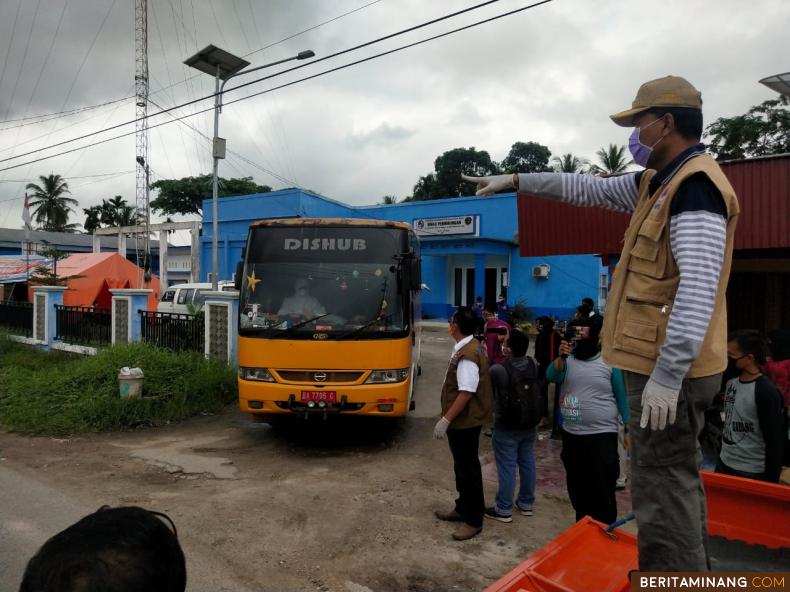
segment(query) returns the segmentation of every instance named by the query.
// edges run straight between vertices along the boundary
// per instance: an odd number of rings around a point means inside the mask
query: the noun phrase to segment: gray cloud
[[[775,94],[756,83],[760,77],[788,70],[790,4],[781,0],[746,3],[737,0],[600,2],[557,0],[547,5],[291,87],[225,107],[219,129],[231,149],[257,164],[258,168],[231,154],[219,167],[223,176],[249,176],[278,188],[295,183],[350,203],[374,203],[386,194],[409,195],[418,177],[430,171],[437,155],[457,146],[476,146],[500,161],[514,141],[538,141],[557,154],[569,152],[589,158],[604,144],[625,142],[629,132],[610,123],[608,115],[629,105],[640,82],[670,73],[684,75],[703,92],[706,120],[738,114]],[[68,3],[50,58],[44,61],[65,0],[46,0],[33,22],[36,2],[21,2],[16,30],[12,31],[17,2],[0,3],[0,65],[8,57],[7,69],[0,81],[0,113],[15,118],[103,102],[129,95],[134,77],[134,5],[124,0],[87,0]],[[267,2],[215,1],[163,2],[149,1],[149,60],[152,100],[164,108],[212,93],[213,80],[182,65],[184,59],[211,42],[240,56],[364,4],[367,0],[272,0]],[[0,226],[19,226],[24,183],[50,171],[65,175],[83,208],[119,193],[133,202],[135,187],[134,174],[96,178],[87,175],[134,170],[135,138],[128,138],[0,173]],[[468,6],[464,0],[386,0],[247,58],[256,66],[310,48],[321,56]],[[12,129],[0,123],[0,159],[134,118],[134,105],[128,101],[49,122]],[[173,123],[150,131],[150,160],[156,178],[202,174],[212,169],[207,139],[183,124]],[[521,3],[506,1],[385,43],[227,94],[230,100],[518,7]],[[212,117],[209,112],[184,121],[208,137],[212,135]],[[89,47],[109,7],[113,6],[91,52]],[[21,61],[31,24],[35,23],[26,59]],[[205,102],[179,111],[179,116],[211,105]],[[288,182],[269,176],[258,167],[276,172]],[[32,94],[40,72],[42,81]]]

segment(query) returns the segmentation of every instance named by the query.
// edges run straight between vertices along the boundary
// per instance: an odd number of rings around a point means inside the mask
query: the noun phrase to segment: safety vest
[[[669,232],[671,203],[681,183],[694,174],[704,173],[722,194],[727,214],[727,232],[725,254],[717,289],[714,309],[700,353],[692,364],[686,378],[709,376],[723,371],[727,365],[727,322],[726,289],[730,271],[736,223],[739,212],[739,205],[733,188],[713,158],[703,153],[690,158],[651,195],[648,185],[657,171],[649,170],[643,173],[640,183],[636,208],[624,237],[623,249],[612,280],[602,332],[603,359],[609,366],[647,375],[652,373],[660,348],[665,340],[668,322],[680,280],[680,273],[671,250]]]

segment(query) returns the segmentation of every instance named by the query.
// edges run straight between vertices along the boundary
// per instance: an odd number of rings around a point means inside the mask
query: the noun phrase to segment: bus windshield
[[[241,289],[239,330],[242,335],[267,338],[308,339],[371,339],[397,337],[409,330],[403,291],[398,284],[401,279],[398,256],[408,248],[402,242],[400,229],[359,227],[294,226],[255,228],[250,238]]]

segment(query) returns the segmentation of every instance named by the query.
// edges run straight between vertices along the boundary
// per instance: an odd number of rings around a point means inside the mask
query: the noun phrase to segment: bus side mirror
[[[422,288],[421,275],[421,260],[415,257],[408,260],[406,266],[407,275],[406,280],[406,285],[410,291],[418,291]]]
[[[234,276],[234,287],[237,291],[241,291],[244,262],[242,261],[238,261],[236,266],[236,270]]]

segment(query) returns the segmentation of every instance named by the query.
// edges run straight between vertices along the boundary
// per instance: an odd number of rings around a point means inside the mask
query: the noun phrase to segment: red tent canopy
[[[159,279],[154,275],[149,283],[143,283],[143,270],[117,253],[79,253],[65,258],[57,262],[57,276],[69,276],[78,275],[83,277],[67,281],[68,290],[64,294],[64,304],[71,306],[93,306],[104,309],[110,309],[111,297],[110,289],[123,288],[148,288],[153,290],[148,300],[148,307],[151,311],[156,309],[159,291]]]

